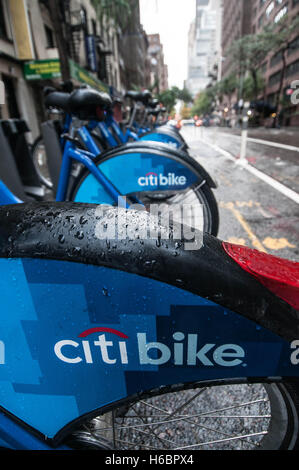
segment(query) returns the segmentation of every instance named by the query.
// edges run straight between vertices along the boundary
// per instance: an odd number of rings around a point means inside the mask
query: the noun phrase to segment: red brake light
[[[276,295],[284,300],[296,309],[299,309],[299,263],[283,259],[272,255],[266,254],[250,248],[223,242],[223,246],[227,254],[245,270],[252,275],[267,288]]]

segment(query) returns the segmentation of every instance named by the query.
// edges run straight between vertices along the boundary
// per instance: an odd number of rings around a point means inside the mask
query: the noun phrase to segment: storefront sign
[[[61,77],[60,63],[59,59],[50,59],[48,60],[41,60],[26,62],[24,65],[24,75],[26,80],[41,80],[52,79]],[[95,77],[85,69],[74,62],[73,60],[69,59],[70,73],[71,78],[76,81],[86,84],[100,91],[104,92],[109,93],[109,87]]]
[[[43,60],[31,61],[24,64],[24,75],[27,80],[43,80],[48,79],[59,78],[61,75],[60,67],[60,63],[58,59],[52,59],[50,60]]]
[[[73,79],[86,84],[100,91],[109,93],[109,87],[105,84],[93,76],[86,70],[80,66],[70,59],[69,61],[70,67],[70,72],[71,76]]]

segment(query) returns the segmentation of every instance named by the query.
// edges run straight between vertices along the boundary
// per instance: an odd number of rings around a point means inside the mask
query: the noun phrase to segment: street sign
[[[24,63],[24,75],[26,80],[44,80],[48,79],[59,78],[61,75],[60,67],[60,63],[58,59],[52,59],[48,60],[37,60]]]
[[[86,51],[89,67],[92,72],[96,72],[98,67],[97,66],[96,48],[95,43],[95,36],[91,35],[86,35],[85,38]]]
[[[24,75],[26,80],[43,80],[59,78],[61,77],[61,72],[60,63],[59,59],[52,59],[48,60],[37,60],[24,63]],[[69,59],[70,72],[71,78],[79,82],[86,84],[100,91],[109,93],[109,87],[104,83],[99,80],[85,69],[77,64],[73,60]]]
[[[73,61],[74,60],[69,59],[70,68],[70,72],[71,76],[73,79],[86,84],[96,89],[103,92],[109,93],[109,87],[105,84],[96,78],[92,75],[86,70]]]

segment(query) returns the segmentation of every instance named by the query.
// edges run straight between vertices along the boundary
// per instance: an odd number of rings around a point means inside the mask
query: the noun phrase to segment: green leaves
[[[105,17],[112,20],[114,22],[115,26],[119,26],[121,28],[126,28],[130,22],[130,16],[132,11],[132,7],[134,7],[134,1],[137,6],[137,0],[133,0],[133,3],[128,0],[91,0],[97,12],[99,18],[102,23]]]
[[[166,107],[168,112],[171,112],[175,105],[177,100],[182,100],[185,104],[192,102],[192,97],[190,93],[186,88],[180,89],[178,87],[174,86],[173,87],[162,92],[158,94],[158,98],[161,103]]]

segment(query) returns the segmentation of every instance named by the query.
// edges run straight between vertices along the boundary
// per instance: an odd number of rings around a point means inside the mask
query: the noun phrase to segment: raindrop
[[[81,231],[77,231],[75,235],[76,238],[80,240],[82,240],[84,237],[84,233]]]
[[[105,287],[103,287],[102,292],[104,296],[110,296],[110,295],[107,288]]]
[[[79,220],[79,223],[82,225],[86,224],[88,222],[88,218],[87,220],[84,216],[81,216]]]
[[[58,239],[59,243],[63,244],[65,242],[65,238],[64,235],[60,234],[58,237]]]

